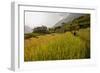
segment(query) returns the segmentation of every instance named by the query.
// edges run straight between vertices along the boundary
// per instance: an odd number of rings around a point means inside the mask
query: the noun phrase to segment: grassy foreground
[[[41,35],[35,38],[36,37],[33,37],[29,39],[25,39],[24,44],[24,61],[35,61],[50,60],[57,60],[72,59],[83,59],[90,58],[90,30],[89,28],[87,29],[83,29],[79,30],[79,33],[78,31],[77,36],[74,36],[71,32],[61,33],[57,34],[59,33],[54,33],[45,35]]]

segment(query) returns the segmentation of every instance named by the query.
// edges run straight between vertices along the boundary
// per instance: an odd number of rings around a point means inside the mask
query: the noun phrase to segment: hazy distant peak
[[[25,25],[24,28],[24,33],[31,33],[33,31],[29,26]]]

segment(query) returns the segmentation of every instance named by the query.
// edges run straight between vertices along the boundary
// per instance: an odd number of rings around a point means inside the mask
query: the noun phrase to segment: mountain
[[[25,25],[24,28],[24,33],[31,33],[33,31],[29,26]]]
[[[77,30],[85,28],[89,28],[90,26],[90,14],[83,14],[85,15],[80,15],[79,17],[79,15],[73,18],[74,19],[68,22],[63,21],[63,20],[59,22],[61,23],[58,27],[58,25],[52,28],[54,29],[51,29],[53,33],[54,32],[60,33],[68,31]],[[71,17],[70,16],[70,18],[71,18]]]
[[[70,13],[69,16],[68,16],[65,18],[61,20],[54,25],[54,27],[61,26],[63,24],[61,23],[66,23],[72,21],[72,20],[81,16],[85,14],[74,13]]]

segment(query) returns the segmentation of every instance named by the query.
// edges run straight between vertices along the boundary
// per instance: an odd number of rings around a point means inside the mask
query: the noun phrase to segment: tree
[[[37,27],[33,29],[33,32],[36,33],[47,33],[48,31],[46,26],[40,26],[42,27]]]

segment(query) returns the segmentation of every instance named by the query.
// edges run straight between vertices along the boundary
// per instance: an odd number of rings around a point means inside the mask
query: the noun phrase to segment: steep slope
[[[53,28],[54,32],[59,32],[60,33],[68,31],[76,30],[83,29],[88,27],[89,29],[90,25],[90,14],[83,14],[85,15],[80,15],[80,16],[75,18],[71,21],[67,22],[62,22],[61,25],[57,26],[56,26]]]
[[[68,16],[65,18],[61,20],[57,23],[54,25],[54,27],[61,26],[63,22],[66,23],[73,20],[74,19],[79,17],[85,14],[74,13],[70,13],[69,16]]]

